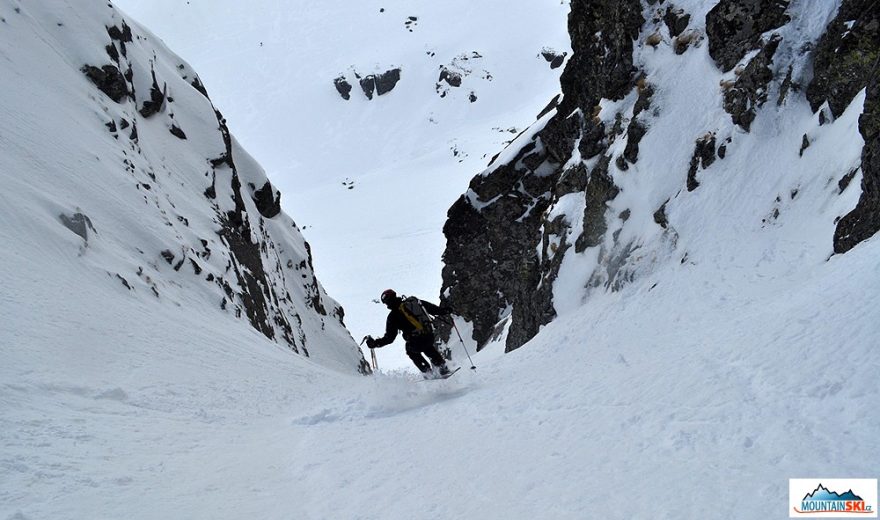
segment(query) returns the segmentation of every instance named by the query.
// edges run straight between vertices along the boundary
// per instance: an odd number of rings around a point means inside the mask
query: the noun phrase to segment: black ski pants
[[[445,365],[445,360],[434,345],[434,337],[432,333],[424,335],[411,337],[406,343],[405,352],[420,371],[424,373],[431,370],[431,364],[438,367]],[[423,356],[423,354],[432,362],[428,363]]]

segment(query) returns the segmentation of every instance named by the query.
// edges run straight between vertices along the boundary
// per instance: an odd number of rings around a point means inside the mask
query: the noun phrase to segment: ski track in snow
[[[716,278],[712,267],[670,267],[653,290],[647,281],[592,300],[578,312],[562,317],[522,350],[487,362],[492,353],[477,354],[478,371],[463,370],[450,380],[420,383],[406,372],[353,377],[310,365],[280,349],[255,349],[240,337],[196,344],[206,360],[227,357],[210,371],[188,366],[188,352],[157,352],[150,341],[125,345],[145,373],[118,370],[96,379],[81,377],[64,365],[43,369],[25,361],[3,367],[0,517],[43,518],[125,517],[130,518],[409,518],[414,517],[549,518],[760,518],[784,516],[788,478],[809,475],[872,475],[880,452],[874,327],[880,316],[872,301],[880,286],[880,276],[857,279],[850,272],[876,272],[880,242],[872,240],[816,269],[812,278],[779,291],[777,284],[743,283],[736,271]],[[607,494],[611,488],[639,499],[622,501]]]

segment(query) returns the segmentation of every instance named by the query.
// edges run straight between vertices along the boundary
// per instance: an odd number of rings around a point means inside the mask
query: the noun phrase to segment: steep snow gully
[[[456,339],[448,344],[461,371],[449,380],[420,383],[412,372],[389,370],[369,375],[336,305],[315,278],[310,248],[280,206],[272,183],[230,135],[194,72],[146,30],[104,2],[31,3],[0,0],[0,200],[1,278],[0,369],[0,519],[159,518],[375,519],[460,518],[764,519],[788,516],[788,479],[818,476],[876,478],[880,469],[880,388],[877,338],[880,334],[880,239],[871,235],[876,179],[876,70],[862,76],[877,32],[877,2],[799,0],[572,2],[573,49],[611,45],[599,62],[566,54],[563,91],[612,66],[605,90],[552,106],[481,174],[451,212],[446,234],[466,228],[481,245],[485,264],[470,265],[462,237],[450,237],[458,271],[445,274],[443,300],[455,302],[493,277],[467,277],[468,270],[493,269],[502,282],[485,313],[458,320],[480,368],[468,371]],[[737,32],[736,16],[754,16],[760,35]],[[807,89],[812,49],[818,49],[817,84]],[[497,248],[505,221],[518,229],[510,244]],[[729,56],[708,44],[729,29]],[[338,103],[352,103],[334,89],[333,76],[319,79]],[[417,17],[400,25],[407,33],[435,21]],[[448,84],[427,94],[445,101],[456,95]],[[381,101],[409,91],[404,76]],[[296,8],[320,10],[326,3],[302,1]],[[547,197],[529,190],[552,183]],[[524,308],[542,311],[523,323]],[[843,91],[849,99],[819,99]]]
[[[255,516],[270,518],[784,518],[788,477],[814,475],[872,475],[877,465],[878,442],[875,324],[880,317],[872,303],[880,282],[850,276],[851,271],[876,270],[877,242],[870,242],[820,268],[811,282],[773,281],[745,274],[747,269],[720,272],[695,266],[697,273],[667,272],[656,286],[633,284],[611,297],[553,322],[525,348],[459,373],[449,381],[418,384],[402,375],[348,376],[303,363],[280,350],[255,349],[246,336],[216,335],[197,326],[187,349],[149,347],[110,374],[81,365],[38,370],[34,360],[29,374],[4,380],[3,419],[3,515],[15,518],[245,518]],[[157,336],[159,346],[179,333],[172,330]],[[632,500],[608,495],[608,488],[626,493]]]
[[[542,52],[570,53],[566,21],[568,5],[557,0],[517,2],[512,9],[509,0],[384,1],[380,0],[339,1],[213,0],[152,0],[122,0],[116,4],[152,30],[196,69],[244,147],[260,161],[283,196],[282,205],[296,220],[312,247],[321,282],[346,311],[345,324],[355,338],[377,333],[385,319],[384,307],[370,302],[388,287],[436,301],[441,283],[442,257],[446,241],[442,231],[448,208],[459,197],[474,173],[530,123],[558,90],[562,67],[552,68]],[[368,99],[358,81],[399,67],[400,79],[390,91]],[[377,353],[382,368],[412,367],[410,360],[398,349],[380,349]],[[333,82],[341,76],[353,87],[345,101]]]

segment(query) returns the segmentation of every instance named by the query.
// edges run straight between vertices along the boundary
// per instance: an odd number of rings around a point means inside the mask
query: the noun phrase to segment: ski
[[[462,368],[458,367],[456,368],[445,375],[441,375],[431,378],[429,378],[416,381],[418,382],[430,381],[439,380],[444,380],[449,378]]]

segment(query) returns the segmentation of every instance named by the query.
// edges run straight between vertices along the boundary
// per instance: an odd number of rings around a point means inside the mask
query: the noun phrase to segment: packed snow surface
[[[235,329],[219,337],[196,322],[173,320],[161,331],[132,325],[132,339],[102,348],[84,360],[75,345],[63,352],[34,351],[35,338],[4,346],[7,363],[2,365],[0,517],[5,518],[590,518],[777,518],[786,516],[788,478],[820,475],[871,476],[880,462],[876,341],[879,241],[873,240],[814,269],[807,278],[753,276],[748,265],[719,270],[710,263],[666,268],[657,278],[599,298],[553,323],[526,347],[491,361],[477,357],[478,371],[464,369],[447,381],[418,382],[409,375],[348,376],[322,368],[281,349],[255,348]]]

